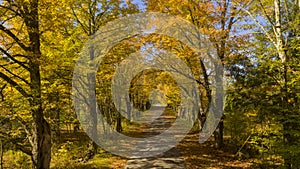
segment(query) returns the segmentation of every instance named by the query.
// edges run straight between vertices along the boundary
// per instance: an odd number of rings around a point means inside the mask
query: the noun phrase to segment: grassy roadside
[[[181,153],[184,158],[187,169],[224,169],[250,169],[255,168],[253,163],[254,159],[249,159],[241,160],[235,157],[234,153],[228,149],[225,148],[218,150],[213,147],[213,138],[211,138],[203,144],[199,144],[198,140],[200,135],[197,133],[190,133],[175,147],[180,150]]]

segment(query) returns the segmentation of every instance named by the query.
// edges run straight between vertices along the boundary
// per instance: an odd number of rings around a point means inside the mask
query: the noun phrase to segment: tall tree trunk
[[[51,155],[51,138],[50,127],[44,118],[42,106],[41,91],[40,63],[41,56],[40,43],[39,21],[38,8],[38,0],[32,0],[25,4],[24,13],[24,20],[27,27],[29,38],[30,45],[28,53],[29,53],[30,83],[31,96],[29,99],[33,121],[33,129],[31,139],[30,141],[32,146],[32,169],[47,169],[50,167]]]
[[[223,148],[223,131],[224,127],[223,118],[224,118],[223,113],[224,98],[223,97],[224,93],[223,78],[223,65],[220,63],[215,63],[215,70],[216,74],[214,77],[216,85],[215,92],[214,107],[213,105],[214,112],[214,116],[216,120],[215,123],[218,123],[216,130],[214,132],[215,144],[215,148],[220,149],[222,146]]]
[[[274,0],[274,4],[275,24],[275,28],[273,29],[275,36],[276,41],[275,46],[277,50],[278,56],[281,60],[283,69],[282,73],[283,77],[282,78],[282,82],[283,86],[281,94],[282,94],[282,100],[283,112],[282,112],[284,120],[283,121],[283,136],[284,144],[287,146],[292,145],[294,140],[293,141],[293,136],[289,133],[292,128],[293,128],[292,124],[287,121],[289,121],[288,110],[289,110],[288,105],[288,101],[289,95],[288,97],[288,92],[287,81],[288,83],[287,74],[287,60],[288,60],[286,52],[285,45],[283,40],[283,36],[281,14],[281,7],[280,0]],[[284,159],[285,166],[287,169],[291,169],[293,165],[293,161],[289,156],[285,156]]]
[[[35,22],[29,22],[29,31],[34,30],[33,32],[29,32],[31,42],[31,46],[33,53],[33,57],[29,64],[30,66],[30,71],[31,93],[31,97],[30,101],[31,111],[33,118],[33,129],[31,141],[32,149],[32,169],[47,169],[50,167],[51,153],[51,139],[50,126],[44,118],[43,113],[41,95],[41,88],[40,67],[38,61],[41,55],[40,50],[40,45],[38,29],[38,21]]]
[[[217,51],[217,54],[219,58],[222,62],[222,66],[225,66],[223,62],[224,58],[226,57],[227,41],[229,38],[229,33],[231,32],[234,22],[236,16],[234,15],[235,11],[231,9],[230,1],[225,0],[221,1],[222,2],[221,9],[221,14],[220,21],[222,34],[220,35],[220,39],[214,41],[214,44]],[[216,129],[216,131],[214,131],[215,144],[215,148],[220,149],[223,145],[223,141],[224,121],[223,123],[224,116],[222,115],[221,119]],[[223,85],[223,81],[222,80],[223,76],[223,72],[218,72],[216,77],[215,78],[217,84]],[[216,98],[216,104],[221,104],[223,105],[224,99],[218,98]],[[221,65],[217,65],[217,69],[223,70],[223,69],[219,67]],[[217,111],[221,111],[223,112],[223,106],[220,107],[222,110],[215,110]],[[224,89],[218,89],[221,90],[222,94]],[[212,35],[213,39],[215,39],[213,36],[215,35]],[[216,92],[220,92],[218,90]],[[215,113],[218,114],[220,113]]]
[[[94,57],[95,59],[94,53],[94,49],[92,46],[89,50],[90,56],[90,63],[91,71],[90,69],[87,75],[88,88],[89,92],[88,97],[88,102],[90,102],[86,105],[90,105],[88,107],[89,119],[90,117],[89,122],[88,133],[91,134],[91,139],[89,145],[89,151],[87,155],[88,160],[89,159],[93,157],[97,152],[97,144],[93,141],[97,139],[98,139],[98,133],[97,127],[98,123],[97,114],[97,109],[96,90],[96,74],[93,69],[94,67]]]
[[[3,144],[1,138],[0,141],[0,169],[3,169]]]

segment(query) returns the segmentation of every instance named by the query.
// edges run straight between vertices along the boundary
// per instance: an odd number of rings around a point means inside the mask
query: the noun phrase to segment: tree
[[[298,146],[297,140],[299,139],[298,135],[299,131],[299,107],[297,106],[298,98],[297,94],[299,89],[296,87],[299,83],[297,75],[299,71],[297,68],[299,64],[299,59],[297,53],[299,53],[299,47],[298,43],[299,32],[296,27],[299,27],[299,4],[295,1],[282,1],[276,0],[263,2],[258,0],[249,5],[247,8],[239,6],[239,4],[235,2],[236,7],[241,9],[246,13],[252,21],[249,24],[253,30],[257,33],[254,37],[255,47],[252,47],[253,53],[249,58],[252,62],[252,68],[247,70],[245,75],[241,81],[236,81],[236,84],[242,84],[239,89],[239,97],[243,96],[243,101],[245,101],[244,108],[249,110],[252,107],[260,123],[268,127],[265,133],[258,134],[258,132],[254,132],[256,136],[252,138],[254,143],[259,143],[255,138],[262,140],[269,139],[267,148],[274,147],[277,155],[279,155],[284,159],[286,168],[298,168],[297,158],[299,158],[299,151],[294,148]],[[277,140],[282,137],[281,141]],[[269,153],[274,152],[269,150]]]
[[[50,128],[49,124],[50,122],[57,136],[60,132],[60,122],[62,119],[71,118],[72,114],[70,101],[72,72],[74,64],[74,59],[78,54],[83,43],[92,35],[104,24],[118,17],[137,11],[136,7],[128,1],[127,6],[118,1],[101,1],[96,0],[60,2],[43,0],[43,1],[31,0],[33,1],[1,1],[1,23],[0,30],[1,40],[0,47],[2,55],[1,60],[1,86],[3,86],[1,93],[2,98],[10,98],[2,101],[1,104],[3,116],[8,120],[7,123],[12,124],[15,130],[10,129],[1,131],[1,136],[10,141],[15,143],[16,147],[32,157],[32,163],[34,168],[49,168],[51,148]],[[23,131],[20,137],[15,137],[14,132],[19,130]],[[29,138],[25,144],[19,144],[27,138]],[[7,84],[16,89],[13,90],[8,88]],[[4,134],[7,132],[12,134]],[[27,144],[31,144],[30,148]]]
[[[136,7],[129,1],[126,1],[127,5],[123,6],[121,1],[115,0],[110,1],[96,0],[83,0],[79,1],[73,1],[69,2],[71,8],[73,21],[77,24],[77,31],[82,33],[85,42],[90,36],[95,34],[99,29],[107,23],[119,17],[126,16],[127,14],[134,13],[138,11]],[[104,114],[110,116],[112,107],[111,103],[111,99],[105,95],[105,102],[103,105],[103,99],[100,100],[100,106],[100,110],[105,110]],[[91,117],[96,117],[96,102],[97,98],[94,98],[92,94],[86,99],[90,101],[88,111],[91,115]],[[89,91],[94,91],[93,86],[96,86],[95,80],[97,75],[94,71],[88,75],[88,82],[90,87]],[[91,119],[91,124],[89,128],[89,133],[97,133],[96,129],[97,123],[97,119]],[[118,112],[117,119],[117,127],[118,131],[122,131],[121,120],[121,116]],[[94,155],[97,151],[97,146],[95,142],[91,140],[91,150]],[[90,49],[90,60],[92,61],[97,57],[92,55],[95,49]],[[103,84],[99,87],[104,87],[107,92],[109,88],[108,85],[103,86]],[[99,80],[102,82],[107,82],[105,78],[104,80]],[[103,109],[103,106],[109,109]],[[106,71],[110,74],[113,72]]]
[[[262,13],[268,25],[263,26],[261,22],[249,11],[245,10],[254,21],[258,27],[262,30],[262,32],[266,37],[269,42],[275,47],[276,55],[280,60],[282,65],[278,65],[279,67],[279,74],[280,74],[278,83],[280,86],[280,98],[282,107],[280,111],[282,119],[284,142],[287,146],[293,145],[296,139],[295,135],[290,133],[290,131],[297,123],[291,121],[291,117],[293,117],[293,106],[289,103],[293,92],[290,88],[289,83],[291,77],[288,72],[292,67],[289,66],[289,61],[295,57],[292,53],[288,54],[289,47],[292,39],[294,39],[297,34],[296,30],[297,24],[294,24],[298,18],[297,14],[299,11],[299,4],[288,1],[273,0],[273,1],[264,3],[260,1],[258,1],[263,12]],[[291,168],[294,166],[291,157],[285,158],[286,167]]]
[[[42,57],[40,37],[41,37],[39,18],[39,0],[31,0],[29,1],[2,1],[0,8],[2,12],[0,29],[1,33],[1,37],[5,39],[4,43],[1,43],[1,48],[2,56],[8,58],[9,64],[1,65],[0,78],[19,92],[27,103],[31,116],[31,120],[32,124],[27,135],[32,148],[31,153],[27,152],[32,158],[32,168],[49,168],[51,157],[51,140],[50,127],[48,123],[44,118],[42,96],[40,69]],[[16,65],[19,69],[25,72],[21,74],[15,74],[16,70],[13,69]],[[20,27],[15,27],[18,25],[11,21],[17,21],[22,23]]]
[[[202,33],[208,36],[211,42],[213,43],[219,57],[224,67],[229,67],[227,60],[228,57],[232,59],[235,57],[239,43],[244,41],[244,37],[237,34],[239,28],[235,24],[239,23],[242,19],[241,14],[242,16],[241,10],[235,8],[232,4],[231,0],[214,1],[214,2],[195,0],[189,1],[191,0],[179,1],[175,0],[166,2],[167,1],[155,0],[147,0],[147,7],[148,11],[158,11],[180,16],[186,19],[194,24],[200,31]],[[199,117],[206,117],[207,114],[210,108],[210,102],[217,100],[212,100],[212,93],[211,88],[209,82],[209,75],[206,70],[202,61],[200,60],[202,76],[203,74],[204,78],[200,84],[198,85],[202,85],[205,91],[205,95],[208,102],[205,108],[200,109],[200,113]],[[223,117],[217,129],[214,133],[215,139],[215,147],[219,148],[223,146]],[[206,118],[198,119],[203,126]],[[244,1],[240,3],[245,6],[248,1]]]

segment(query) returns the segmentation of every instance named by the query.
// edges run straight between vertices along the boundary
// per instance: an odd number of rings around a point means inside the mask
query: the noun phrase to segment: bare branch
[[[29,71],[30,71],[29,67],[28,67],[23,63],[17,60],[17,58],[16,60],[14,56],[21,56],[25,57],[27,56],[16,54],[18,55],[11,56],[8,52],[8,51],[0,47],[0,51],[4,54],[10,59],[14,62],[18,64],[24,68],[25,69]]]
[[[19,79],[28,85],[30,85],[28,81],[25,79],[14,73],[5,67],[6,66],[0,65],[1,69],[2,67],[3,69],[14,77],[18,78]]]
[[[10,20],[15,18],[17,16],[15,15],[10,17],[9,17],[6,19],[1,21],[1,24],[4,24]]]
[[[0,78],[1,78],[7,82],[11,85],[25,97],[26,97],[26,98],[30,96],[19,84],[6,75],[4,73],[0,72]]]
[[[273,29],[275,29],[275,27],[270,17],[267,13],[265,7],[263,5],[261,0],[259,0],[259,3],[265,16],[269,22],[272,26]]]
[[[6,28],[1,24],[0,25],[0,30],[1,30],[7,34],[9,36],[16,41],[16,42],[23,50],[28,51],[31,49],[28,47],[23,43],[21,41],[15,34],[8,29]]]
[[[76,14],[76,13],[71,5],[72,12],[76,19],[76,20],[81,26],[83,30],[87,35],[88,33],[88,31],[87,31],[85,26],[80,20]]]
[[[270,41],[272,43],[273,43],[274,46],[276,46],[276,42],[272,37],[271,35],[259,21],[253,16],[251,12],[243,7],[239,6],[240,10],[241,9],[248,14],[253,21],[257,24],[257,26],[261,27],[260,28]]]
[[[15,15],[20,16],[21,16],[19,12],[9,7],[2,5],[0,5],[0,8],[3,8],[8,10],[14,13]]]

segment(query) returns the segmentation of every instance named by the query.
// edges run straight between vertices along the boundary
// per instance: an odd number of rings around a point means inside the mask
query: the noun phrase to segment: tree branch
[[[270,17],[267,13],[266,10],[263,5],[261,0],[259,0],[259,3],[261,7],[264,14],[269,22],[272,26],[273,29],[275,29],[275,27]]]
[[[29,71],[30,71],[29,67],[28,67],[23,63],[19,61],[9,54],[7,50],[4,50],[4,49],[0,47],[0,51],[4,54],[10,59],[14,62],[18,64],[24,68],[25,69]],[[13,56],[23,56],[25,55],[21,55],[18,54],[16,55]]]
[[[21,16],[20,13],[15,10],[12,9],[12,8],[2,5],[0,5],[0,8],[3,8],[8,10],[12,12],[18,16]]]
[[[276,46],[276,42],[275,41],[272,37],[271,35],[258,20],[253,16],[251,12],[243,7],[239,6],[240,10],[241,9],[248,14],[253,21],[257,24],[267,37],[274,46]]]
[[[18,78],[19,79],[28,85],[30,85],[28,81],[25,79],[14,73],[5,67],[6,66],[0,65],[1,69],[2,68],[14,77]]]
[[[30,95],[16,82],[6,75],[4,73],[0,72],[0,78],[1,78],[7,82],[11,85],[25,97],[29,97]]]
[[[31,49],[28,47],[23,43],[21,41],[17,36],[8,29],[6,28],[1,24],[0,25],[0,30],[1,30],[7,34],[9,36],[16,41],[16,42],[23,50],[28,51]]]
[[[72,12],[75,17],[76,21],[80,24],[83,30],[86,34],[88,34],[88,30],[87,32],[85,25],[83,25],[83,22],[82,24],[79,18],[78,18],[72,6],[71,5]]]

